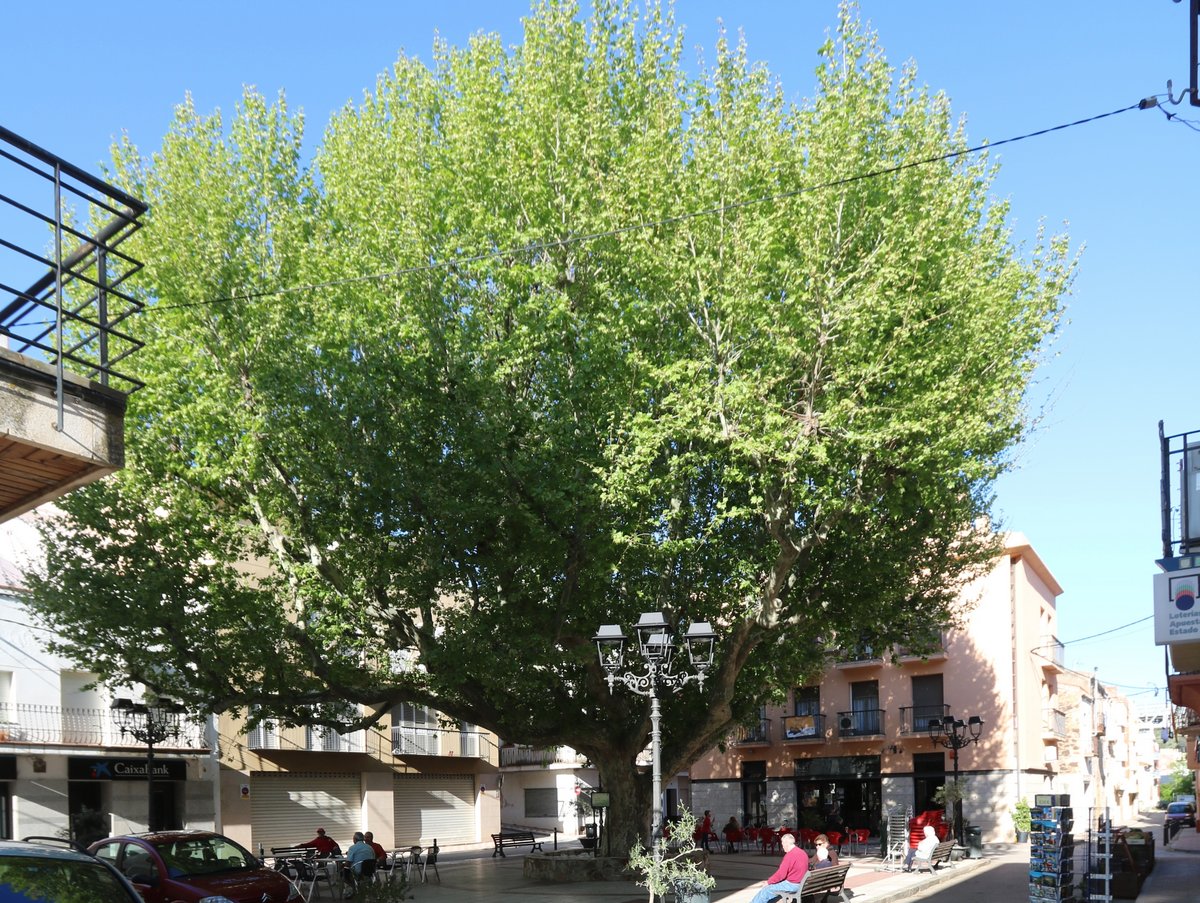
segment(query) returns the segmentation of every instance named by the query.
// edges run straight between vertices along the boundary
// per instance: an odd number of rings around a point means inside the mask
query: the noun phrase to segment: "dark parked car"
[[[219,834],[203,831],[165,831],[107,838],[92,845],[90,849],[95,856],[112,864],[131,881],[146,903],[283,903],[302,899],[298,889],[283,874],[268,868],[239,844]]]
[[[0,841],[0,899],[8,903],[42,903],[49,901],[56,903],[141,903],[132,885],[109,864],[68,845],[18,841]]]
[[[1184,826],[1196,828],[1195,811],[1195,807],[1192,803],[1186,802],[1173,802],[1168,805],[1165,817],[1165,823],[1170,823],[1177,822]]]

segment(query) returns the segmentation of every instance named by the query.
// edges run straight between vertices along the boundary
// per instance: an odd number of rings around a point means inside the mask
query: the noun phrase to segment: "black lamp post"
[[[147,796],[148,800],[147,825],[149,831],[154,832],[163,829],[157,820],[154,802],[154,747],[170,738],[178,738],[182,730],[180,717],[186,710],[183,704],[166,698],[159,698],[152,702],[137,702],[125,697],[119,697],[113,701],[111,708],[123,736],[130,736],[147,746]]]
[[[956,797],[955,802],[955,824],[956,840],[959,846],[964,846],[964,832],[961,792],[959,781],[959,751],[969,745],[978,742],[982,732],[983,722],[981,717],[974,715],[970,716],[965,723],[950,714],[939,720],[934,719],[929,722],[928,728],[929,734],[934,743],[952,751]]]
[[[684,638],[690,664],[695,674],[674,670],[678,663],[673,657],[676,641],[662,612],[642,613],[636,628],[638,647],[642,667],[637,670],[623,670],[626,666],[624,648],[626,639],[619,625],[602,625],[595,637],[600,663],[606,674],[610,692],[618,681],[639,695],[649,696],[651,703],[652,797],[651,850],[656,859],[659,853],[653,842],[661,830],[661,747],[659,694],[661,689],[677,692],[694,680],[702,688],[706,673],[714,661],[715,636],[708,622],[695,622],[689,626]]]

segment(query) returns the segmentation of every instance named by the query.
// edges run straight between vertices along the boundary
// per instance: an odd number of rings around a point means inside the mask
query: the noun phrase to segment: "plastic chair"
[[[731,828],[724,831],[725,840],[728,846],[728,851],[731,853],[742,848],[742,844],[744,837],[743,831]]]
[[[862,828],[852,829],[847,832],[851,855],[854,855],[856,846],[861,847],[860,851],[865,853],[869,841],[870,833],[869,829]]]
[[[834,830],[830,830],[825,832],[831,846],[835,847],[838,854],[840,855],[841,851],[841,846],[843,842],[843,835],[841,832]]]
[[[820,832],[809,828],[801,828],[799,831],[799,841],[801,846],[806,849],[810,849],[814,847],[815,839]]]
[[[745,841],[752,847],[757,847],[759,838],[760,829],[756,827],[746,827],[743,832]]]
[[[764,855],[776,849],[779,845],[778,837],[772,828],[762,828],[759,833],[759,841]]]

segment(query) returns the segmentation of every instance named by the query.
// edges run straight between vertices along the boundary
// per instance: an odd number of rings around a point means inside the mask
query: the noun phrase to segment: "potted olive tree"
[[[1021,798],[1016,805],[1012,816],[1018,844],[1023,843],[1028,841],[1029,835],[1031,828],[1031,810],[1026,798]]]
[[[657,836],[650,851],[638,844],[631,850],[629,863],[631,868],[641,873],[642,877],[638,884],[649,889],[650,903],[665,899],[667,892],[671,890],[677,903],[710,903],[710,892],[717,882],[706,870],[707,855],[695,842],[696,818],[687,809],[681,809],[681,816],[671,827],[671,837]]]

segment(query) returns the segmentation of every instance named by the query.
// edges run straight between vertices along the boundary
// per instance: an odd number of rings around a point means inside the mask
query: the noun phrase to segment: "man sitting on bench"
[[[784,854],[779,867],[766,881],[764,887],[756,893],[751,903],[770,903],[785,892],[793,892],[798,890],[809,867],[809,860],[807,854],[797,846],[794,835],[786,833],[779,840]]]

